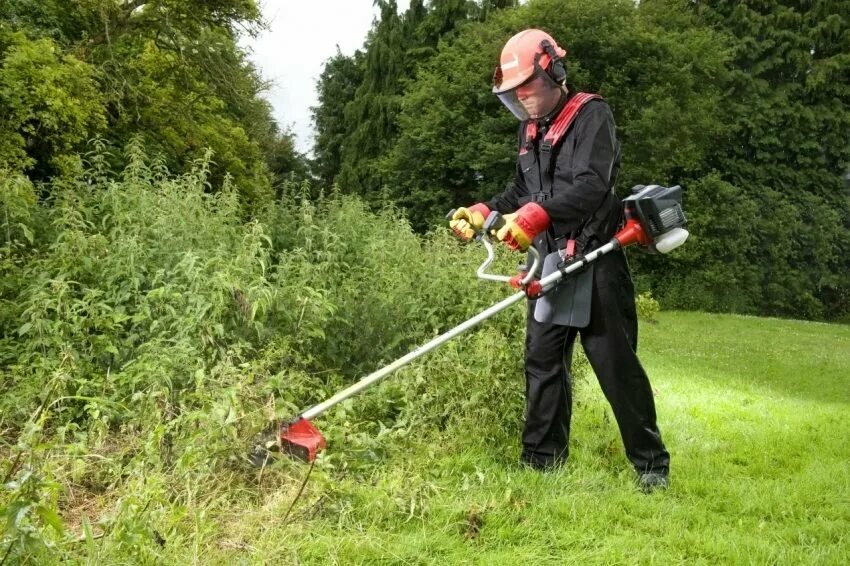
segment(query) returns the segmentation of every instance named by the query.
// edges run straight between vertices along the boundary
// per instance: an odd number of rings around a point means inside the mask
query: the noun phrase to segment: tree
[[[214,149],[212,183],[216,186],[226,171],[233,177],[235,186],[251,201],[271,195],[271,179],[305,171],[303,159],[294,150],[291,133],[280,130],[273,120],[270,106],[259,96],[267,86],[236,42],[240,33],[254,33],[262,24],[255,0],[81,0],[71,3],[54,0],[0,0],[0,21],[23,31],[26,37],[52,41],[62,53],[81,61],[91,69],[99,94],[89,100],[101,104],[100,113],[106,117],[106,128],[90,128],[76,138],[81,141],[102,134],[113,146],[122,147],[141,132],[149,150],[163,155],[172,170],[180,171],[210,148]],[[35,167],[28,172],[35,179],[43,179],[58,172],[54,169]],[[79,142],[74,150],[82,151]]]
[[[315,151],[317,172],[326,183],[336,179],[344,191],[363,195],[370,200],[376,198],[386,181],[379,165],[380,156],[395,142],[400,99],[419,66],[433,56],[440,39],[451,35],[458,25],[467,21],[475,5],[467,0],[434,0],[426,5],[423,0],[413,0],[404,14],[399,14],[395,0],[377,0],[381,17],[375,22],[362,51],[347,59],[340,55],[328,61],[319,83],[320,105],[313,111],[317,132]]]
[[[53,40],[46,38],[31,40],[21,32],[10,32],[4,26],[0,30],[0,105],[3,109],[0,119],[0,168],[14,171],[28,169],[43,177],[53,173],[71,173],[79,166],[74,149],[90,137],[104,130],[106,123],[103,101],[95,80],[95,69],[71,55],[63,55]]]
[[[503,10],[448,37],[408,83],[399,104],[398,136],[378,160],[380,173],[392,197],[407,208],[420,230],[432,225],[451,207],[489,197],[513,178],[516,123],[489,94],[489,77],[503,42],[517,30],[535,26],[551,32],[568,50],[569,83],[577,89],[602,93],[615,112],[624,158],[617,189],[622,193],[637,183],[683,184],[687,209],[691,209],[692,236],[686,249],[672,258],[635,255],[632,261],[640,288],[652,288],[668,306],[804,317],[847,317],[850,312],[850,200],[842,179],[850,162],[848,76],[848,2],[682,3],[672,0],[623,1],[587,0],[568,3],[538,0],[513,9]]]
[[[726,138],[706,157],[722,178],[743,190],[756,202],[761,213],[750,222],[759,242],[747,260],[760,268],[757,286],[761,293],[761,312],[799,317],[848,317],[850,310],[850,201],[842,178],[850,158],[850,24],[845,14],[850,12],[850,1],[800,1],[694,3],[693,9],[703,21],[729,34],[733,54],[724,109],[728,125]]]
[[[345,118],[345,106],[354,98],[356,91],[362,81],[362,63],[363,53],[358,51],[351,57],[343,55],[337,46],[337,54],[325,62],[323,70],[317,83],[318,105],[311,108],[312,120],[316,134],[314,146],[315,157],[312,165],[313,173],[318,176],[324,185],[331,185],[341,168],[342,150],[349,132]]]
[[[492,14],[498,10],[500,10],[517,7],[519,4],[518,0],[482,0],[481,2],[476,4],[476,9],[477,15],[474,15],[474,19],[480,21],[484,21]]]
[[[402,89],[402,79],[405,74],[404,56],[410,36],[404,33],[404,20],[398,13],[395,0],[377,0],[381,13],[380,19],[369,34],[364,57],[362,80],[357,89],[353,100],[346,104],[344,112],[347,129],[346,138],[341,150],[340,183],[346,191],[361,194],[374,193],[380,185],[372,161],[395,135],[395,116],[397,112],[397,101]],[[415,9],[422,2],[415,2],[410,11],[414,15],[420,13]]]

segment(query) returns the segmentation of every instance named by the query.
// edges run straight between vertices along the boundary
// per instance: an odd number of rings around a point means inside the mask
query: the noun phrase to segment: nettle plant
[[[124,171],[115,177],[103,166],[112,157],[101,143],[89,157],[90,167],[77,177],[59,179],[38,189],[43,202],[36,205],[36,188],[17,180],[3,182],[4,226],[2,337],[0,344],[4,388],[0,425],[10,466],[2,471],[10,487],[1,501],[5,512],[15,509],[17,524],[24,525],[25,510],[33,510],[33,517],[53,518],[28,501],[40,490],[25,486],[53,485],[52,480],[80,482],[96,493],[115,487],[134,468],[201,472],[219,467],[238,440],[237,425],[245,413],[244,377],[240,365],[250,360],[261,341],[262,320],[277,294],[268,276],[272,245],[259,222],[245,222],[242,206],[228,180],[214,191],[207,181],[211,155],[197,162],[188,174],[171,176],[159,161],[149,159],[138,141],[126,147]],[[34,412],[41,413],[39,433],[24,435]]]

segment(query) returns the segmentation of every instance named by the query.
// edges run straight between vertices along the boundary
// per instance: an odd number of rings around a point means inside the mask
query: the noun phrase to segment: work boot
[[[555,457],[551,455],[542,455],[535,453],[523,451],[520,457],[520,464],[529,468],[539,471],[548,472],[556,470],[566,463],[566,457]]]
[[[657,472],[640,472],[638,480],[638,488],[644,493],[648,494],[657,490],[666,490],[669,486],[669,481],[667,473]]]

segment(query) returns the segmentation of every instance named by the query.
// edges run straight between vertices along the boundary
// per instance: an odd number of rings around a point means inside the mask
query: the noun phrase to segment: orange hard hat
[[[566,56],[566,51],[558,46],[553,38],[547,33],[538,29],[527,29],[518,33],[509,39],[502,50],[499,64],[494,75],[493,93],[499,94],[515,88],[523,83],[534,75],[537,68],[551,73],[550,67],[553,62],[553,53],[559,58]]]

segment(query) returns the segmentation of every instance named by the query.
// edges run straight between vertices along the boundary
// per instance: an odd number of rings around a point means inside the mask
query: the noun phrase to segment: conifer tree
[[[337,46],[337,54],[325,62],[323,70],[317,82],[318,105],[311,108],[312,119],[315,132],[314,145],[314,158],[311,165],[313,173],[327,186],[332,184],[341,167],[342,149],[350,130],[345,120],[345,109],[347,104],[353,100],[357,89],[362,82],[363,52],[358,51],[351,57],[343,55]]]
[[[811,1],[734,2],[727,0],[693,5],[702,20],[730,34],[733,59],[724,115],[729,126],[726,138],[709,156],[709,163],[722,177],[754,201],[761,212],[750,225],[757,242],[748,261],[759,266],[756,284],[762,294],[759,300],[762,312],[799,317],[848,317],[850,311],[850,200],[842,178],[850,159],[850,19],[850,1],[819,0]]]
[[[339,171],[334,175],[344,191],[361,194],[370,200],[376,198],[386,180],[380,173],[379,158],[391,147],[398,133],[397,119],[400,109],[400,102],[407,84],[414,76],[415,70],[432,56],[439,40],[468,18],[471,5],[467,0],[434,0],[426,5],[423,0],[413,0],[404,14],[399,14],[396,0],[377,0],[376,4],[380,10],[380,18],[369,33],[360,64],[360,79],[352,99],[344,103],[344,134],[338,149],[334,146],[335,142],[323,135],[325,126],[317,123],[318,132],[316,153],[323,156],[340,155]],[[320,174],[326,181],[331,174],[331,169],[325,168]],[[323,157],[326,165],[334,162]]]

